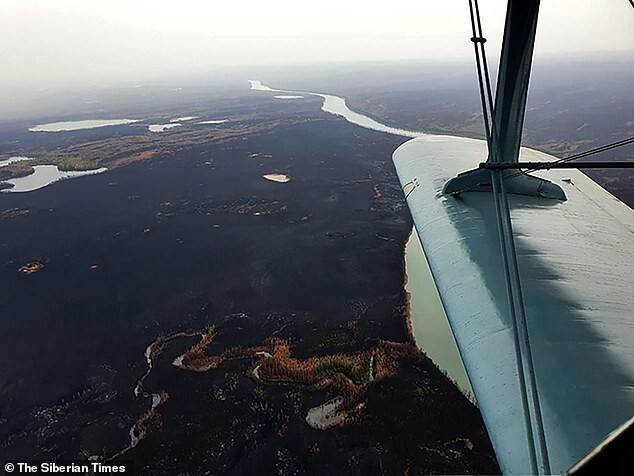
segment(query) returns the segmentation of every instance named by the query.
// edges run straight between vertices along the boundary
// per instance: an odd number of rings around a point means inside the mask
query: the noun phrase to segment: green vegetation
[[[325,378],[333,378],[336,374],[341,373],[352,379],[352,372],[350,367],[344,363],[336,360],[324,363],[317,367],[316,372],[321,376]]]
[[[0,180],[7,180],[30,175],[35,172],[29,160],[21,160],[0,168]]]
[[[347,358],[348,362],[345,362],[336,358],[327,360],[316,368],[316,372],[323,378],[333,378],[339,373],[345,376],[351,380],[356,384],[362,384],[367,383],[369,379],[371,356],[364,358]]]
[[[91,161],[83,159],[79,157],[69,157],[54,161],[60,171],[83,171],[95,169],[99,166]]]

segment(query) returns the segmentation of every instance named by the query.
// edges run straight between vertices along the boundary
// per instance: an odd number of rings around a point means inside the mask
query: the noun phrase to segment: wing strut
[[[470,0],[473,37],[470,39],[474,42],[486,134],[489,147],[489,156],[486,163],[516,163],[518,159],[529,82],[539,6],[539,0],[508,0],[507,12],[494,106],[491,91],[484,47],[485,39],[482,33],[477,0]],[[505,190],[509,193],[543,197],[551,199],[566,200],[565,192],[556,184],[544,179],[522,173],[504,172]],[[442,193],[454,195],[469,191],[479,191],[492,192],[493,188],[491,174],[486,170],[478,168],[461,173],[447,182]]]
[[[517,162],[524,119],[536,30],[539,6],[540,0],[509,0],[507,10],[504,34],[495,99],[495,106],[493,118],[494,148],[488,159],[492,162]]]

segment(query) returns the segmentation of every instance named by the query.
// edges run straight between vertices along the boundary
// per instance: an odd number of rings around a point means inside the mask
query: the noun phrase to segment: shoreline
[[[405,271],[406,275],[404,286],[409,296],[408,316],[415,343],[461,391],[468,398],[475,403],[474,393],[465,369],[437,290],[432,275],[419,239],[413,228],[404,248]],[[411,292],[411,288],[416,288],[416,293]]]
[[[417,345],[412,324],[411,307],[412,296],[408,289],[408,285],[409,277],[407,271],[406,249],[413,232],[415,231],[413,226],[402,246],[402,255],[403,277],[403,289],[405,297],[404,304],[403,317],[405,321],[405,326],[408,334],[412,342]],[[427,355],[423,349],[419,347],[421,351]]]

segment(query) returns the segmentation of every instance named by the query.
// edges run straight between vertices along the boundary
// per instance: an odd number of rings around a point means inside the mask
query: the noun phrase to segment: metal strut
[[[472,31],[472,41],[474,45],[479,86],[488,151],[487,163],[510,163],[518,161],[519,149],[525,109],[539,6],[539,0],[509,0],[508,4],[503,43],[494,104],[484,46],[485,42],[480,19],[478,0],[469,0]],[[504,173],[504,178],[507,193],[521,194],[565,201],[566,196],[562,188],[547,180],[522,173]],[[443,193],[454,195],[469,191],[481,191],[491,193],[493,188],[491,175],[487,170],[476,169],[462,173],[448,181],[443,188]]]

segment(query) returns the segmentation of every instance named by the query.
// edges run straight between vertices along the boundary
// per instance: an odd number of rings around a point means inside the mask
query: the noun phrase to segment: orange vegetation
[[[288,341],[274,340],[272,358],[260,359],[257,365],[248,374],[254,378],[254,369],[258,370],[256,378],[264,383],[279,383],[298,384],[318,389],[329,389],[344,399],[344,407],[349,408],[357,404],[369,385],[398,373],[399,360],[417,354],[417,350],[409,344],[380,341],[372,348],[366,351],[354,354],[336,354],[299,360],[292,357]]]
[[[215,327],[210,327],[201,333],[202,339],[190,348],[182,357],[181,368],[192,371],[203,372],[216,368],[226,359],[250,357],[256,359],[246,374],[258,382],[272,384],[286,384],[306,386],[314,390],[330,390],[344,398],[344,408],[350,408],[358,404],[370,384],[394,375],[398,372],[399,361],[404,358],[418,355],[418,350],[411,344],[380,341],[371,349],[354,354],[337,354],[300,360],[293,357],[288,341],[276,338],[270,339],[266,345],[246,348],[235,347],[216,355],[207,355],[205,351],[216,335]]]
[[[23,209],[13,208],[15,209],[10,209],[0,212],[0,219],[4,219],[13,218],[20,216],[24,216],[29,214],[30,213],[30,209]]]
[[[26,275],[29,275],[37,272],[44,268],[44,264],[36,261],[37,262],[28,263],[18,268],[18,271]]]
[[[217,142],[236,137],[243,137],[258,132],[270,130],[278,126],[280,121],[264,121],[251,124],[252,116],[247,115],[236,117],[231,126],[220,128],[185,128],[177,134],[156,134],[149,131],[145,134],[110,138],[73,144],[53,151],[39,151],[43,161],[58,165],[65,170],[81,170],[103,166],[114,167],[124,166],[134,162],[151,160],[157,158],[172,156],[179,151],[212,141]]]
[[[192,332],[180,332],[167,336],[160,336],[149,347],[147,356],[153,361],[162,353],[168,343],[176,338],[199,336],[200,340],[192,346],[173,363],[181,369],[196,372],[204,372],[216,369],[226,360],[251,358],[251,365],[245,374],[259,383],[269,384],[296,385],[315,391],[319,390],[326,391],[340,400],[335,411],[344,417],[338,419],[336,426],[356,418],[365,405],[364,396],[368,388],[375,383],[397,374],[402,359],[419,358],[421,353],[414,344],[379,341],[370,349],[352,354],[340,353],[304,359],[295,358],[288,340],[277,338],[269,338],[262,345],[245,348],[233,347],[212,355],[207,351],[218,334],[214,325],[200,331]],[[146,423],[155,412],[152,408],[148,413],[139,419],[135,432],[140,440],[145,433]],[[237,386],[239,382],[233,381],[230,385]],[[258,393],[259,386],[253,392]]]
[[[216,356],[206,356],[204,352],[207,346],[211,344],[216,334],[215,327],[211,326],[203,331],[200,342],[191,347],[183,356],[181,367],[187,370],[202,372],[217,368],[219,364],[223,361],[222,355]]]
[[[150,409],[139,418],[134,426],[134,433],[139,441],[144,439],[147,435],[147,426],[149,422],[155,414],[158,407],[164,403],[169,399],[169,394],[163,390],[160,394],[160,399],[157,405],[153,405]]]
[[[180,332],[167,336],[160,336],[151,344],[150,349],[150,353],[148,357],[152,360],[155,360],[162,352],[165,348],[168,343],[173,340],[178,338],[185,337],[191,337],[203,334],[203,332],[209,332],[214,330],[213,326],[202,332]]]

